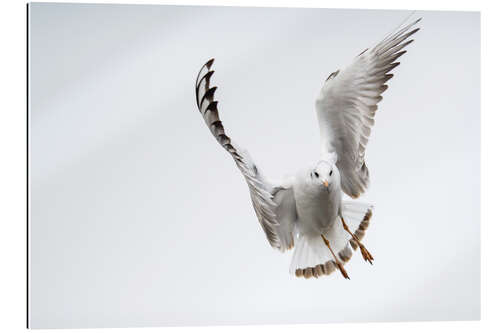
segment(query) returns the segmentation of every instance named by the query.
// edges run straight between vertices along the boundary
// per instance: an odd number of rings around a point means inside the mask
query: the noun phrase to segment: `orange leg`
[[[373,260],[374,260],[373,256],[370,253],[366,248],[360,241],[357,236],[352,233],[349,229],[342,216],[341,215],[342,225],[343,223],[343,228],[348,232],[359,247],[362,254],[364,260],[370,262],[368,263],[373,264],[372,261]]]
[[[321,236],[325,244],[329,249],[336,263],[344,278],[349,279],[351,279],[350,278],[347,273],[342,264],[333,251],[330,246],[330,242],[326,238],[325,236],[321,234]]]

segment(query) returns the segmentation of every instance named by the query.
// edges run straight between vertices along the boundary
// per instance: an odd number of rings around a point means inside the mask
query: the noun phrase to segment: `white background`
[[[367,157],[372,177],[371,189],[363,199],[375,204],[375,213],[366,243],[377,258],[375,267],[366,266],[358,254],[349,266],[352,282],[334,277],[305,282],[288,275],[289,253],[281,255],[267,245],[248,198],[247,188],[232,161],[216,145],[194,107],[193,82],[199,66],[213,55],[217,59],[214,83],[220,86],[220,113],[231,136],[252,152],[264,171],[274,179],[318,160],[318,132],[312,103],[326,76],[396,27],[410,13],[399,11],[361,11],[355,10],[34,4],[30,9],[31,239],[31,326],[35,328],[106,327],[264,323],[321,323],[351,321],[463,320],[479,319],[479,13],[421,12],[423,28],[397,70],[379,110]]]
[[[110,327],[262,323],[295,323],[359,321],[466,320],[479,319],[479,13],[421,12],[423,28],[397,70],[379,110],[367,156],[372,178],[371,190],[361,199],[375,204],[375,214],[365,243],[377,257],[375,267],[367,266],[357,253],[348,268],[353,279],[347,283],[337,276],[311,281],[300,280],[288,275],[289,252],[284,256],[268,247],[248,199],[247,188],[233,162],[217,146],[194,107],[193,84],[198,69],[209,57],[216,57],[214,83],[219,86],[220,113],[230,135],[253,154],[263,171],[274,179],[318,160],[318,133],[313,104],[324,78],[395,28],[410,13],[401,11],[361,11],[355,10],[34,4],[31,8],[31,96],[31,327]]]
[[[20,251],[18,252],[22,252],[22,246],[14,245],[17,243],[13,243],[11,242],[10,244],[12,244],[11,249],[17,249],[16,248]],[[22,290],[22,280],[22,275],[19,279],[20,282],[17,282],[17,284],[20,288],[17,291],[17,293],[20,293]],[[10,283],[3,284],[10,287],[15,281],[16,280],[10,280]],[[20,177],[17,181],[22,182],[22,172],[20,175],[18,171],[18,173]],[[22,308],[22,301],[18,301],[17,303],[14,301],[13,300],[14,304],[20,304]],[[17,208],[20,210],[22,210],[22,202]],[[490,293],[493,293],[494,289],[493,288],[489,288],[491,289],[488,289]],[[15,197],[17,192],[13,192],[13,194],[11,194],[11,197]],[[8,174],[11,175],[15,175],[15,173],[11,172],[15,170],[10,170],[12,171]],[[22,321],[22,315],[16,317]],[[18,195],[18,199],[20,197],[22,201],[22,194],[23,193],[20,193],[21,195]],[[22,269],[22,265],[20,264],[19,263],[18,269]],[[486,309],[492,309],[491,307],[487,307]],[[5,201],[4,199],[4,202],[7,202],[7,197]],[[4,241],[4,244],[9,244],[10,243],[6,243]],[[381,326],[385,329],[386,326]],[[23,192],[19,190],[18,188],[18,192],[19,192]],[[379,325],[375,327],[382,327]],[[483,166],[485,166],[485,163],[483,163]],[[4,253],[7,253],[7,251],[4,251]],[[20,258],[20,261],[22,261],[22,258]],[[488,311],[486,311],[486,314],[488,314]],[[10,253],[14,252],[11,250]],[[487,295],[485,298],[488,299]],[[22,97],[22,94],[19,95]],[[22,141],[22,138],[19,139]],[[352,325],[348,326],[351,327],[352,327]],[[388,326],[391,327],[395,327],[393,326]],[[22,120],[21,118],[21,122],[22,124]],[[486,240],[488,239],[486,236]],[[490,267],[492,266],[488,266],[486,267]],[[18,167],[22,167],[22,164],[21,166]],[[4,142],[6,141],[5,139]],[[8,209],[8,204],[7,207]],[[6,312],[8,311],[3,311]],[[345,327],[347,326],[342,326]]]

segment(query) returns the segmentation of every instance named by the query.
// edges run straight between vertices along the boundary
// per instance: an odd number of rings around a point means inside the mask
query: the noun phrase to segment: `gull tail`
[[[311,236],[300,234],[295,244],[295,248],[290,266],[290,273],[298,277],[303,277],[307,279],[313,277],[317,278],[324,275],[329,275],[339,268],[320,235]],[[351,231],[361,240],[363,238],[368,227],[372,216],[373,206],[369,204],[349,201],[344,201],[342,205],[342,214],[346,223]],[[343,264],[347,263],[353,255],[352,250],[356,250],[358,247],[356,243],[344,229],[339,216],[325,237],[330,241],[330,245],[339,260]]]

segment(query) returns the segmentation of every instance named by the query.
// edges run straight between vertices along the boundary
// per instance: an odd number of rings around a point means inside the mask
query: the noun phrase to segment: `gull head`
[[[315,167],[311,169],[309,176],[312,183],[317,186],[322,187],[329,191],[330,187],[334,183],[336,179],[336,175],[338,171],[335,165],[325,160],[322,160],[317,163]]]

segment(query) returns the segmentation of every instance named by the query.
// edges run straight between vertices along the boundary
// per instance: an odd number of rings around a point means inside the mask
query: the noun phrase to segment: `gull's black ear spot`
[[[329,172],[329,176],[333,175],[332,174],[332,170]]]
[[[319,174],[316,172],[314,172],[314,173],[317,179],[318,177],[319,179]]]

